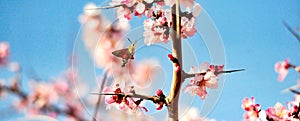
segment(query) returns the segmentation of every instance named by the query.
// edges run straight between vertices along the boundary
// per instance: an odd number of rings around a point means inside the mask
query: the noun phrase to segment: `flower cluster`
[[[291,68],[292,68],[299,73],[300,73],[300,66],[296,66],[292,64],[291,64],[289,59],[285,59],[284,61],[277,62],[274,67],[275,72],[277,72],[279,74],[278,79],[279,81],[283,81],[285,77],[286,77],[288,73],[288,69]]]
[[[208,63],[205,62],[200,65],[200,69],[199,71],[196,67],[192,67],[190,73],[196,73],[194,77],[190,80],[190,84],[186,85],[186,87],[182,90],[185,92],[190,92],[192,96],[193,95],[198,95],[201,99],[205,99],[207,94],[207,93],[206,89],[209,88],[214,89],[218,87],[218,76],[222,73],[218,73],[224,70],[224,65],[211,65]]]
[[[113,6],[117,6],[121,5],[123,7],[118,7],[117,12],[117,14],[118,18],[122,20],[122,21],[127,20],[131,20],[132,18],[132,14],[134,14],[136,16],[141,17],[142,15],[149,16],[153,12],[151,8],[153,5],[155,3],[159,5],[164,5],[164,1],[162,0],[111,0],[113,1],[109,4]]]
[[[103,91],[106,96],[105,97],[105,101],[107,105],[108,103],[108,108],[110,108],[109,106],[113,105],[117,107],[117,109],[122,110],[130,109],[130,111],[134,111],[143,110],[146,112],[148,112],[148,109],[141,105],[141,101],[142,103],[143,99],[136,100],[135,101],[133,97],[128,97],[124,91],[119,87],[119,84],[116,84],[116,85],[115,89],[114,89],[110,87],[105,87],[105,89]],[[134,91],[135,90],[131,89],[130,92],[126,92],[129,93],[133,93]]]
[[[298,121],[299,119],[299,105],[300,99],[299,95],[296,95],[294,101],[289,102],[287,103],[288,105],[287,107],[278,102],[273,106],[275,107],[270,107],[268,108],[264,111],[260,109],[260,105],[255,103],[255,100],[253,96],[251,99],[251,100],[248,98],[244,98],[244,100],[242,102],[242,108],[246,111],[244,115],[244,120],[247,121],[258,120],[258,119],[262,120],[277,121]]]
[[[1,84],[0,87],[1,93],[9,92],[16,95],[20,97],[18,100],[14,101],[13,107],[18,111],[23,112],[21,111],[26,111],[26,114],[34,114],[38,115],[40,114],[47,115],[51,117],[56,118],[59,116],[64,116],[66,120],[70,120],[79,121],[84,120],[83,117],[79,117],[79,116],[84,114],[83,112],[83,108],[80,102],[77,98],[76,94],[73,93],[72,88],[69,84],[67,80],[59,80],[51,83],[41,82],[32,82],[30,83],[31,89],[30,89],[28,94],[26,93],[22,90],[18,80],[13,80],[11,85],[7,85]]]
[[[143,34],[145,38],[144,42],[148,45],[161,42],[165,43],[169,41],[170,37],[170,29],[172,25],[172,14],[170,9],[163,8],[164,5],[171,7],[175,4],[175,0],[113,0],[109,5],[116,6],[122,6],[117,8],[117,15],[120,21],[126,21],[132,19],[132,14],[139,17],[145,16],[150,19],[144,20],[144,32]],[[201,4],[196,4],[194,0],[181,0],[180,3],[186,8],[185,12],[180,13],[181,21],[181,38],[185,38],[193,36],[197,31],[195,27],[196,18],[200,13],[202,9]],[[153,4],[156,3],[156,5]]]
[[[274,69],[279,75],[278,79],[279,81],[283,81],[286,76],[287,76],[288,72],[288,70],[291,66],[289,62],[289,59],[284,60],[286,61],[278,62],[276,63]]]
[[[162,10],[164,9],[160,6],[156,6],[152,8],[151,15],[149,12],[147,15],[150,19],[145,20],[144,23],[144,31],[143,35],[145,38],[144,42],[148,45],[150,45],[154,43],[158,43],[162,42],[164,43],[168,42],[168,41],[170,37],[169,37],[171,22],[171,14],[170,10]]]
[[[201,8],[200,4],[196,4],[192,7],[192,11],[190,8],[187,8],[187,13],[186,11],[184,15],[182,15],[181,20],[181,28],[182,26],[181,32],[181,36],[182,38],[186,38],[189,37],[194,36],[194,35],[197,31],[195,27],[196,18],[200,13],[202,10],[202,6]],[[185,14],[188,15],[190,16],[185,16]]]
[[[251,99],[247,98],[244,98],[242,102],[242,107],[246,112],[244,114],[244,118],[246,121],[250,121],[255,120],[259,117],[259,112],[261,111],[260,109],[260,105],[255,103],[255,99],[253,96]]]

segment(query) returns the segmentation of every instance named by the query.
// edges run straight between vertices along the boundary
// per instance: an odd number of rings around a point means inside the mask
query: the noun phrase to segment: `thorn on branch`
[[[224,73],[230,73],[242,71],[245,71],[245,69],[236,69],[238,70],[233,70],[225,71],[215,72],[216,75]]]
[[[234,70],[222,71],[217,72],[219,71],[217,71],[213,74],[217,75],[225,73],[230,73],[242,71],[245,71],[245,69],[238,69]],[[208,72],[202,72],[198,73],[194,73],[192,74],[184,73],[184,78],[188,78],[195,77],[197,75],[204,75]]]
[[[289,89],[291,92],[296,94],[300,95],[300,92],[298,91],[293,89]]]

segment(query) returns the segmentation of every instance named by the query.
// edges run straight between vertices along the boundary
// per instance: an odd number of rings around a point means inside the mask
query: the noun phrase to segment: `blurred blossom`
[[[195,3],[195,0],[179,0],[180,3],[183,7],[188,8],[193,7]],[[166,5],[171,6],[173,6],[175,4],[175,0],[164,0],[166,4]]]
[[[197,17],[200,13],[202,10],[202,9],[201,5],[197,3],[197,5],[196,3],[193,7],[192,14],[194,17]]]
[[[110,5],[115,6],[116,5],[120,5],[124,4],[128,7],[132,7],[136,2],[136,0],[112,0],[112,3],[111,1]]]
[[[286,77],[288,73],[288,69],[290,66],[289,59],[285,59],[285,61],[281,61],[276,63],[274,69],[275,69],[275,73],[276,72],[279,74],[278,79],[279,81],[283,81],[285,77]]]
[[[96,7],[96,5],[92,3],[88,3],[84,8],[84,12],[79,17],[79,21],[82,25],[82,38],[85,45],[87,49],[91,52],[93,52],[96,46],[96,44],[98,40],[101,36],[105,30],[106,26],[102,26],[104,25],[108,25],[109,24],[107,20],[100,15],[100,12],[96,12],[96,10],[88,10]],[[93,53],[92,54],[93,56]]]
[[[29,103],[27,99],[21,99],[19,100],[14,102],[13,105],[14,108],[19,111],[22,111],[27,108]]]
[[[19,64],[20,63],[14,62],[10,62],[8,66],[8,69],[13,72],[17,72],[21,70],[21,68]]]
[[[45,83],[32,83],[33,93],[31,93],[30,97],[30,101],[31,99],[33,103],[34,102],[35,107],[40,109],[41,108],[46,105],[51,104],[53,104],[57,102],[59,98],[58,94],[55,89],[53,85]]]
[[[6,63],[6,59],[8,58],[10,49],[9,44],[5,42],[0,42],[0,64],[5,64]]]
[[[65,94],[70,91],[70,86],[66,80],[61,79],[57,80],[54,84],[54,88],[58,93],[63,95],[64,94]]]
[[[94,16],[98,16],[101,12],[99,9],[95,9],[98,7],[93,3],[87,3],[84,8],[83,10],[85,15]]]
[[[155,72],[155,67],[159,66],[159,62],[156,60],[150,59],[146,59],[148,60],[143,60],[135,65],[134,69],[134,73],[132,75],[133,80],[134,84],[135,84],[140,87],[144,87],[151,82],[151,79],[156,75]]]
[[[105,68],[111,71],[113,67],[113,64],[117,64],[121,66],[121,59],[118,58],[113,55],[112,52],[116,50],[117,42],[118,41],[111,40],[108,38],[103,38],[100,42],[99,40],[98,46],[95,48],[94,61],[98,67],[103,68]],[[120,45],[118,46],[123,46],[121,45]]]
[[[122,21],[131,20],[132,18],[132,12],[129,8],[125,7],[126,8],[122,7],[118,7],[120,8],[117,8],[117,12],[116,10],[118,19],[120,19]]]
[[[82,116],[84,109],[82,106],[81,102],[76,100],[67,100],[66,103],[67,108],[70,112],[71,110],[72,115],[75,116]]]
[[[184,114],[182,118],[181,117],[180,121],[217,121],[214,119],[210,119],[202,117],[199,115],[200,113],[198,109],[194,107],[193,107],[189,109],[188,112]]]

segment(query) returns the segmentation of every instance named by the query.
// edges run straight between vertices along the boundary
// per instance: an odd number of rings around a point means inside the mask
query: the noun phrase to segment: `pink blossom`
[[[267,117],[274,120],[284,120],[289,117],[289,112],[286,108],[286,107],[282,105],[282,104],[278,102],[279,103],[276,103],[274,107],[271,107],[266,110]]]
[[[260,105],[255,103],[255,99],[253,96],[251,99],[247,98],[244,98],[242,102],[242,107],[246,112],[244,114],[244,120],[249,121],[251,121],[257,119],[259,116],[260,109]]]
[[[34,84],[34,91],[30,96],[30,98],[34,103],[37,108],[41,108],[46,105],[49,104],[53,104],[57,102],[59,97],[53,85],[45,83],[36,83],[38,84]]]
[[[142,109],[146,111],[146,112],[148,111],[145,107],[140,105],[140,104],[142,100],[138,100],[136,101],[131,97],[125,97],[121,95],[107,95],[106,94],[105,99],[106,104],[111,105],[117,106],[115,107],[120,110],[124,110],[131,109],[129,110],[134,112],[138,111],[141,111]],[[113,89],[110,87],[104,87],[106,88],[102,91],[105,93],[112,94],[110,93],[119,94],[125,94],[125,92],[123,92],[119,86],[119,84],[116,84],[116,88],[114,89]]]
[[[21,109],[26,109],[29,104],[28,99],[21,99],[19,100],[13,104],[14,108],[18,110],[19,111],[23,110]]]
[[[192,96],[197,95],[202,99],[202,100],[206,98],[207,93],[206,88],[205,86],[199,86],[195,84],[190,84],[186,85],[186,87],[182,90],[185,92],[190,92],[190,93]],[[190,80],[193,81],[195,80]],[[192,81],[191,83],[193,83]]]
[[[201,5],[197,3],[197,5],[196,3],[193,7],[192,14],[194,17],[197,17],[200,13],[202,10],[202,9]]]
[[[194,107],[193,107],[189,109],[187,113],[184,114],[182,118],[180,118],[180,121],[217,121],[214,119],[210,119],[203,117],[202,117],[199,115],[200,113],[198,109]]]
[[[190,92],[191,95],[198,95],[201,99],[205,99],[207,93],[206,89],[209,88],[214,89],[218,87],[218,76],[220,75],[215,75],[215,72],[223,71],[224,65],[219,66],[209,65],[205,62],[206,63],[202,63],[200,67],[201,67],[200,70],[202,71],[199,71],[196,67],[192,67],[190,73],[199,73],[204,71],[207,72],[203,75],[199,74],[195,74],[195,77],[191,78],[190,83],[191,84],[186,85],[186,87],[182,90],[185,92]]]
[[[10,48],[8,43],[4,42],[0,42],[0,64],[5,64],[6,62],[7,57],[8,59],[9,53],[9,48]]]
[[[139,3],[136,5],[135,11],[139,13],[140,14],[144,13],[145,9],[145,5],[141,2],[137,2]]]
[[[120,104],[122,101],[122,99],[119,99],[117,95],[106,95],[105,98],[105,102],[108,104],[116,103],[115,102]],[[117,92],[110,87],[105,87],[103,90],[104,93],[110,93],[115,92],[113,93]],[[118,92],[121,93],[120,91],[122,90],[120,88],[115,89],[117,90],[118,89]]]
[[[169,29],[171,21],[171,14],[169,10],[163,10],[161,6],[156,6],[152,8],[154,12],[151,14],[150,14],[148,10],[146,13],[148,17],[151,17],[152,15],[152,19],[148,19],[144,21],[144,30],[145,30],[143,34],[145,38],[145,43],[148,45],[150,45],[154,43],[162,43],[160,42],[167,43],[169,40]],[[149,13],[150,15],[148,15]]]
[[[154,14],[153,13],[153,9],[149,8],[151,9],[145,10],[145,12],[144,13],[146,17],[151,18],[152,18]]]
[[[276,63],[274,69],[275,69],[275,73],[276,71],[279,75],[278,79],[279,81],[283,81],[285,77],[286,77],[288,73],[288,69],[290,66],[289,59],[285,59],[287,60],[279,62]]]
[[[136,0],[111,0],[113,1],[109,4],[113,6],[118,5],[123,5],[123,4],[127,6],[128,7],[132,7],[136,2]]]
[[[195,0],[180,0],[180,3],[183,7],[188,8],[189,7],[190,8],[194,6],[195,2]],[[175,4],[175,0],[164,0],[166,5],[171,6],[173,6]]]
[[[98,16],[100,13],[100,11],[96,9],[98,7],[93,3],[88,3],[84,6],[84,10],[83,8],[84,12],[84,14],[90,16],[91,17]]]
[[[167,40],[168,37],[163,33],[167,30],[166,29],[158,27],[154,27],[150,29],[145,27],[145,29],[144,27],[145,31],[144,34],[143,34],[145,38],[145,43],[148,45],[152,45],[150,44],[163,42],[165,43],[168,42],[168,38]]]
[[[111,66],[111,63],[119,61],[120,60],[111,54],[114,50],[115,52],[117,41],[112,40],[108,38],[102,38],[101,42],[100,40],[97,47],[95,48],[94,53],[94,60],[97,66],[103,68]]]
[[[181,17],[181,22],[182,20],[181,24],[182,28],[181,31],[182,35],[180,35],[184,38],[185,38],[189,37],[194,36],[194,35],[197,31],[194,25],[196,20],[195,19],[193,16],[191,19],[189,19],[185,17]]]
[[[123,107],[124,101],[122,96],[114,95],[106,95],[105,98],[105,102],[108,104],[116,103],[120,105],[120,107],[118,108]],[[119,84],[117,84],[115,89],[113,89],[110,87],[105,87],[103,91],[105,93],[109,93],[120,94],[124,94],[124,93],[119,86]]]
[[[188,8],[192,8],[194,6],[195,2],[195,0],[180,0],[180,4],[184,6],[182,7]]]
[[[13,72],[17,72],[21,70],[21,67],[19,63],[15,62],[10,62],[8,65],[8,69]]]
[[[129,8],[125,7],[119,7],[117,10],[117,14],[118,18],[122,21],[131,20],[132,16],[132,12]]]
[[[59,80],[55,82],[54,85],[54,89],[60,94],[66,94],[69,90],[70,92],[70,87],[67,81],[63,80]]]
[[[156,60],[150,59],[146,59],[148,60],[143,60],[139,63],[136,64],[133,70],[134,70],[133,75],[132,73],[133,82],[137,85],[141,87],[144,87],[151,82],[151,78],[154,78],[156,74],[155,73],[155,69],[158,65],[159,67],[159,62]]]
[[[133,98],[129,98],[128,101],[128,106],[130,110],[127,112],[132,112],[136,114],[141,113],[139,114],[143,114],[143,111],[148,112],[148,109],[147,108],[142,105],[144,104],[141,104],[142,100],[136,100],[136,102]]]
[[[68,100],[67,99],[66,104],[68,111],[72,112],[74,116],[79,116],[83,114],[84,108],[82,106],[81,102],[80,102],[76,100]]]

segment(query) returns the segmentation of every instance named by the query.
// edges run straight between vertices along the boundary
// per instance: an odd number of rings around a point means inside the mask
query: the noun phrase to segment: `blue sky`
[[[284,103],[293,99],[292,93],[281,94],[280,91],[285,88],[295,84],[300,75],[291,70],[285,81],[281,83],[277,81],[277,75],[274,71],[274,64],[278,61],[290,58],[291,62],[300,66],[300,44],[287,30],[280,21],[285,20],[293,27],[300,26],[300,4],[299,0],[231,0],[197,0],[214,22],[222,38],[225,49],[226,57],[226,69],[246,68],[246,72],[231,74],[227,75],[223,92],[215,108],[209,117],[221,120],[241,120],[243,113],[241,106],[241,100],[245,97],[255,96],[257,103],[261,104],[263,109],[273,105],[277,102]],[[43,1],[36,0],[26,1],[2,0],[0,4],[1,11],[0,16],[0,41],[8,41],[11,46],[11,60],[20,62],[23,66],[25,71],[35,70],[42,78],[47,79],[58,74],[68,67],[68,60],[76,35],[80,28],[78,17],[81,12],[84,5],[90,1],[100,5],[101,1],[92,0],[92,1],[53,0]],[[197,51],[195,53],[206,57],[197,56],[199,61],[211,61],[207,55],[207,50],[199,38],[199,46],[193,43],[192,48]],[[132,23],[138,23],[142,21],[135,17]],[[192,43],[198,39],[191,39]],[[200,101],[196,96],[196,101]]]

